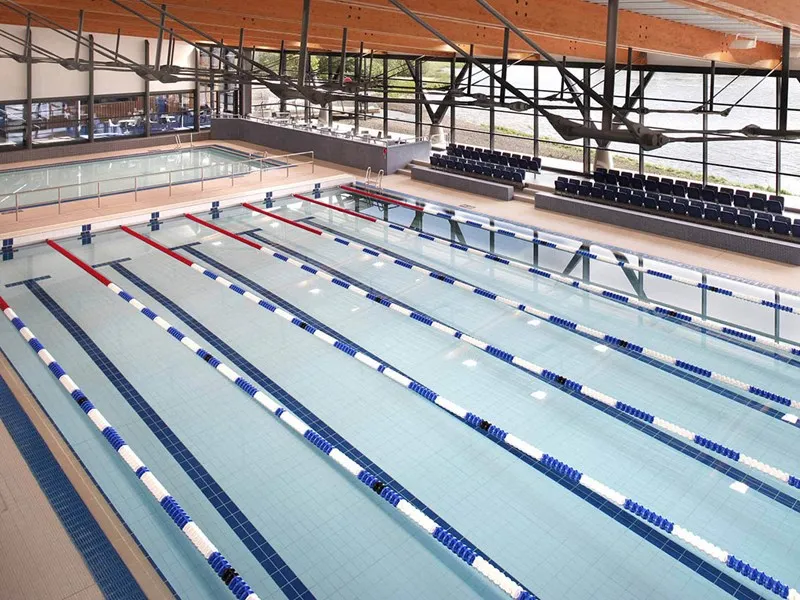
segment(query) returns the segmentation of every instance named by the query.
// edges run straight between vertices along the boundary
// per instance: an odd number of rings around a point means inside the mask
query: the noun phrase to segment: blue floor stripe
[[[113,600],[147,600],[145,595],[63,471],[43,439],[4,380],[0,377],[0,418],[70,538],[82,557],[104,597]],[[35,576],[35,574],[22,572],[19,577]]]
[[[336,338],[373,359],[382,362],[399,373],[408,376],[395,366],[385,362],[375,355],[348,338],[337,332],[279,296],[237,271],[221,263],[194,247],[184,246],[180,248],[200,260],[210,265],[215,269],[229,276],[237,279],[255,291],[274,304],[294,314],[305,322],[322,331]]]
[[[327,438],[342,452],[362,467],[369,470],[381,480],[393,488],[416,507],[441,525],[460,540],[476,548],[475,544],[454,528],[417,498],[407,489],[379,466],[362,453],[335,430],[273,380],[212,332],[204,325],[159,291],[142,279],[121,265],[111,265],[114,269],[166,308],[187,325],[257,384],[321,435]],[[511,577],[500,565],[490,561],[496,567]]]
[[[629,304],[623,305],[639,311],[700,332],[725,342],[796,367],[800,367],[800,360],[750,344],[708,329],[697,323],[688,323],[682,320],[663,315],[649,309]],[[421,232],[449,243],[453,240],[432,233],[426,232],[411,225],[401,225],[406,228],[416,232]],[[388,223],[395,224],[383,217],[382,210],[377,214],[373,214],[367,211],[360,211]],[[314,224],[321,229],[330,230],[328,227],[322,226],[315,220]],[[489,251],[473,246],[467,246],[484,253]],[[736,328],[742,326],[731,324]],[[685,309],[675,309],[681,312]],[[616,304],[621,303],[610,300]]]
[[[672,435],[618,410],[555,381],[541,376],[513,363],[506,363],[545,383],[566,393],[592,407],[648,435],[658,441],[737,481],[744,481],[748,486],[771,499],[776,501],[800,514],[800,501],[774,487],[719,459]],[[364,283],[321,262],[274,241],[249,231],[247,235],[276,248],[299,259],[337,276],[350,281],[376,295],[432,319],[424,312]],[[741,398],[742,403],[753,402],[746,398]],[[632,357],[641,359],[633,352]],[[419,265],[434,271],[425,265]],[[685,373],[677,373],[683,377]],[[727,392],[725,397],[731,397]]]
[[[630,529],[702,575],[726,591],[733,587],[737,590],[734,594],[744,594],[741,598],[760,598],[748,588],[740,585],[728,575],[677,543],[657,530],[646,525],[625,511],[593,492],[566,477],[562,477],[541,463],[504,444],[480,428],[479,424],[471,425],[453,416],[492,442],[515,455],[527,464],[587,501]],[[188,252],[208,262],[231,277],[240,281],[256,290],[264,290],[274,297],[278,297],[238,272],[208,257],[194,248],[189,248]],[[325,331],[330,335],[339,339],[345,339],[340,334],[307,315],[286,301],[281,300],[284,309],[298,315],[302,314],[304,320]],[[631,425],[641,429],[660,441],[665,437],[661,432],[642,422],[637,422],[627,414],[621,412],[619,416],[609,413],[625,423],[625,419],[632,421]],[[737,471],[731,467],[684,444],[687,453],[704,456],[713,464],[725,469]],[[759,481],[742,473],[744,482],[762,485]],[[666,443],[677,445],[680,441],[669,439]],[[386,364],[383,360],[370,354],[377,361]],[[428,508],[418,507],[427,512]],[[597,401],[601,407],[609,409]],[[399,492],[403,487],[397,487]],[[666,548],[672,549],[671,553]]]
[[[781,421],[785,413],[763,403],[726,388],[709,379],[700,377],[684,370],[649,358],[640,353],[615,345],[608,345],[614,350],[646,364],[671,374],[768,416]],[[380,246],[360,240],[346,233],[339,232],[333,228],[315,222],[315,226],[332,234],[352,239],[367,246],[371,246],[393,257],[437,273],[444,273],[441,270],[409,258]],[[562,325],[553,323],[557,326],[595,342],[598,341],[587,334],[576,331]],[[270,244],[277,245],[269,240],[261,237],[252,232],[247,232],[250,236]],[[447,275],[458,281],[477,287],[482,287],[458,277]],[[800,429],[800,421],[794,425]]]
[[[46,291],[35,282],[28,282],[28,287],[35,296],[65,328],[112,384],[201,491],[265,570],[290,600],[310,600],[314,597],[275,550],[160,416],[86,333]]]

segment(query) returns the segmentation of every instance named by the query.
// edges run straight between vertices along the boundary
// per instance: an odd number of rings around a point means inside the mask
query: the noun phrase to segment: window
[[[95,139],[101,139],[105,137],[136,136],[141,136],[145,134],[144,111],[144,95],[139,96],[120,96],[97,98],[94,105],[95,117]]]
[[[21,103],[16,104],[0,104],[0,148],[13,148],[22,146],[24,144],[25,124],[25,105]]]
[[[32,142],[34,146],[39,146],[53,143],[66,142],[77,140],[88,140],[88,98],[48,101],[33,101],[32,106]]]
[[[154,95],[150,96],[150,121],[152,134],[192,130],[194,126],[195,113],[194,106],[194,92],[189,91]]]

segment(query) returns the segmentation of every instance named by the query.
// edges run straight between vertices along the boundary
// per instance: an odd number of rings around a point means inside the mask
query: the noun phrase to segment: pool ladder
[[[384,174],[384,170],[382,168],[378,173],[376,177],[376,184],[375,184],[379,191],[383,192],[382,182]],[[365,186],[367,187],[371,186],[372,172],[371,166],[366,169],[365,178]]]

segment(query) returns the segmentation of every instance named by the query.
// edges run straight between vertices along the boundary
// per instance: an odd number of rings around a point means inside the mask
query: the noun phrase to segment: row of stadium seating
[[[518,168],[510,167],[479,161],[452,156],[432,154],[430,158],[431,165],[436,168],[454,171],[464,174],[470,174],[512,183],[520,186],[524,185],[525,170]]]
[[[705,186],[700,183],[675,180],[665,177],[650,176],[612,170],[598,169],[593,174],[594,181],[603,184],[609,184],[631,189],[669,195],[679,198],[685,198],[707,202],[715,202],[721,205],[769,212],[775,214],[782,214],[784,207],[784,198],[781,196],[749,191],[710,185]]]
[[[629,205],[647,212],[653,212],[662,216],[674,216],[702,220],[704,224],[717,225],[722,224],[743,232],[757,231],[761,233],[790,236],[800,242],[800,219],[791,220],[787,217],[766,212],[723,205],[716,202],[707,202],[623,187],[616,185],[558,177],[554,186],[557,192],[584,198],[609,201],[622,206]]]
[[[450,144],[447,148],[447,154],[451,156],[492,163],[504,166],[519,168],[529,172],[539,173],[541,169],[541,159],[536,157],[529,156],[500,151],[462,145]]]

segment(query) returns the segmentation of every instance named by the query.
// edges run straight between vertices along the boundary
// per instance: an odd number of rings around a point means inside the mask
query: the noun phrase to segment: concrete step
[[[413,159],[410,164],[418,166],[429,167],[431,166],[430,161],[426,160],[417,159]]]
[[[402,169],[398,169],[395,173],[405,175],[410,177],[411,173],[410,169],[406,168],[400,168]]]
[[[513,199],[519,201],[528,203],[535,204],[535,191],[527,188],[523,190],[515,190]]]

